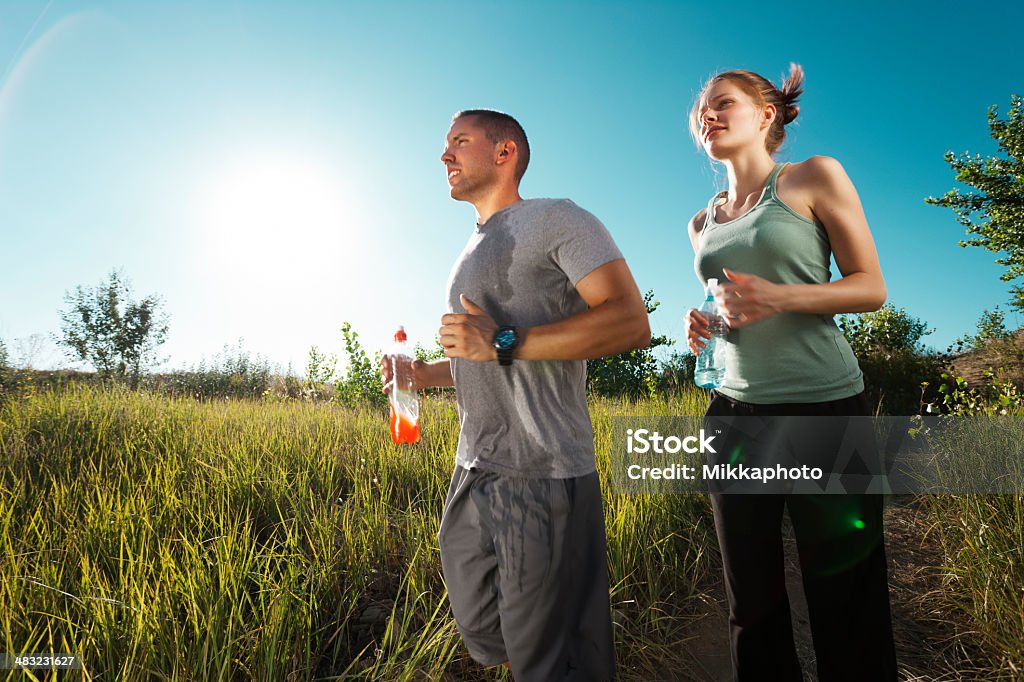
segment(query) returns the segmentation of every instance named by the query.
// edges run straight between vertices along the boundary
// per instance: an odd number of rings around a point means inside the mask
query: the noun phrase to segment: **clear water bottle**
[[[705,346],[697,356],[694,375],[694,381],[697,386],[710,389],[717,388],[724,382],[726,371],[725,359],[726,347],[726,336],[728,329],[723,317],[719,313],[714,298],[714,294],[718,287],[718,280],[714,278],[708,278],[705,301],[698,310],[702,316],[708,320],[708,328],[711,333],[711,337],[705,341]]]
[[[402,326],[394,335],[394,343],[388,355],[392,377],[391,390],[389,394],[390,410],[390,429],[393,442],[397,444],[418,442],[420,438],[419,405],[415,384],[412,355],[408,347],[406,334]]]

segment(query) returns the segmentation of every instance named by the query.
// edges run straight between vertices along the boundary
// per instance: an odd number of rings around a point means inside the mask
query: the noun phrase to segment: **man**
[[[455,385],[461,425],[456,463],[439,532],[442,567],[456,624],[473,658],[484,665],[506,664],[518,682],[612,679],[614,668],[603,514],[594,457],[593,436],[585,398],[586,360],[646,346],[651,337],[645,305],[628,267],[603,224],[568,200],[522,200],[518,188],[529,161],[529,146],[523,129],[510,115],[486,110],[467,110],[454,116],[441,160],[447,169],[451,197],[474,205],[478,217],[470,240],[451,271],[448,284],[448,308],[438,334],[447,359],[414,365],[418,388]]]

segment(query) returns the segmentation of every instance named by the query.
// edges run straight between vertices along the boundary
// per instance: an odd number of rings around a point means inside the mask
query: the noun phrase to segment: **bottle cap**
[[[710,278],[707,280],[707,284],[706,291],[709,293],[713,293],[716,288],[717,290],[718,284],[718,278]]]
[[[407,341],[407,336],[403,326],[400,326],[394,335],[394,339],[396,342],[403,343]]]

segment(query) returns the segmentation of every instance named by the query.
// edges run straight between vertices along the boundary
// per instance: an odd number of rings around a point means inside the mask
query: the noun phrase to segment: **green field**
[[[467,658],[450,617],[440,573],[436,534],[459,429],[454,404],[446,395],[423,400],[423,441],[415,446],[392,446],[382,413],[293,400],[199,400],[75,384],[58,390],[25,390],[0,398],[0,562],[0,624],[6,652],[70,652],[82,655],[84,679],[447,680],[509,679],[502,670],[483,670]],[[714,531],[706,496],[617,496],[604,490],[620,680],[701,679],[686,637],[720,587]],[[1020,498],[930,498],[921,506],[940,565],[925,567],[932,587],[916,611],[953,624],[958,659],[994,679],[1024,674],[1024,523]],[[607,468],[612,415],[699,414],[703,397],[696,390],[681,399],[591,403],[601,468]],[[18,671],[10,679],[32,679]]]

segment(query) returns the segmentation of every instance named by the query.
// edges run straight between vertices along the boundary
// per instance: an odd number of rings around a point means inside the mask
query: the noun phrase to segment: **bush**
[[[247,398],[260,397],[271,388],[272,372],[268,361],[261,356],[252,356],[243,346],[241,338],[235,348],[225,345],[222,353],[217,354],[208,362],[204,359],[191,369],[153,377],[150,385],[174,394],[205,398],[224,398],[228,397]]]
[[[938,389],[949,361],[948,356],[927,351],[921,339],[933,331],[925,322],[888,302],[877,311],[854,315],[839,315],[838,324],[856,355],[864,375],[865,389],[869,400],[879,413],[894,415],[918,414],[926,404],[938,399]]]
[[[333,398],[333,390],[330,385],[335,376],[337,359],[333,354],[327,355],[323,353],[315,346],[310,346],[305,375],[305,385],[302,393],[303,397],[328,401]]]
[[[658,381],[658,364],[653,351],[660,346],[670,346],[675,342],[666,336],[654,336],[646,348],[637,349],[616,355],[587,361],[587,389],[597,396],[638,398],[651,396],[656,393]],[[653,313],[661,303],[653,299],[654,291],[649,289],[644,295],[644,303],[648,314]]]
[[[678,395],[690,390],[693,386],[693,382],[696,363],[696,356],[689,352],[683,353],[673,352],[668,359],[662,362],[657,382],[658,393],[670,395]]]
[[[425,362],[430,362],[443,359],[446,357],[444,348],[441,344],[439,337],[435,336],[435,340],[434,347],[428,348],[417,342],[413,348],[413,353],[415,358]]]
[[[879,414],[896,415],[908,415],[919,414],[925,406],[939,399],[939,392],[948,363],[947,356],[940,354],[920,354],[905,351],[891,354],[874,353],[858,358],[864,376],[865,390],[869,401]]]
[[[926,323],[892,304],[888,303],[876,311],[853,315],[840,315],[837,323],[859,359],[875,354],[896,354],[900,353],[923,354],[925,350],[922,340],[924,336],[931,334],[934,330],[928,328]]]
[[[929,404],[930,412],[941,412],[958,415],[1018,416],[1024,413],[1024,395],[1013,382],[989,370],[983,372],[984,384],[977,388],[969,387],[963,377],[942,374],[943,382],[937,388],[942,400]]]
[[[344,405],[352,406],[367,405],[383,409],[388,403],[387,395],[382,392],[382,379],[379,369],[381,356],[379,352],[374,354],[373,361],[369,358],[359,342],[358,335],[352,328],[350,323],[344,322],[341,329],[343,336],[348,363],[345,374],[335,385],[337,399]]]

